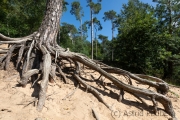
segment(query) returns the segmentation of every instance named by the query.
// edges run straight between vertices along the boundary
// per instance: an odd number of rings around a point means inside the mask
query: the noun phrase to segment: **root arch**
[[[120,98],[123,98],[124,94],[124,91],[131,94],[138,99],[147,106],[149,105],[141,97],[141,95],[151,98],[153,104],[153,108],[154,112],[157,112],[157,102],[161,103],[164,107],[164,110],[175,120],[175,113],[173,109],[172,103],[169,98],[165,96],[169,89],[168,84],[162,80],[158,78],[150,76],[144,75],[134,74],[124,70],[106,65],[98,61],[92,60],[84,55],[79,53],[75,53],[63,48],[56,43],[56,37],[58,32],[59,26],[59,19],[62,13],[62,0],[48,0],[47,9],[44,19],[39,29],[39,30],[28,36],[20,38],[11,38],[0,34],[0,44],[7,44],[10,46],[5,49],[0,47],[0,54],[3,54],[0,57],[0,64],[2,69],[8,70],[8,68],[11,58],[15,58],[16,68],[20,69],[21,75],[21,80],[17,81],[24,87],[28,84],[30,77],[33,84],[36,84],[36,81],[41,81],[40,85],[40,89],[37,108],[38,111],[42,111],[45,102],[49,79],[53,79],[59,75],[64,79],[65,83],[69,83],[66,77],[66,74],[71,74],[78,83],[79,84],[84,86],[88,90],[94,94],[106,107],[112,110],[110,106],[103,100],[103,96],[86,82],[81,78],[81,72],[84,72],[87,67],[97,72],[102,76],[106,78],[111,81],[113,85],[117,87],[120,91]],[[132,79],[142,84],[145,84],[155,88],[157,92],[146,89],[136,87],[131,83]],[[116,77],[111,74],[113,73],[125,76],[128,80],[130,84],[126,84]],[[68,61],[71,66],[71,72],[69,69],[65,75],[65,71],[61,70],[64,68],[63,63],[64,61]],[[81,64],[86,67],[81,67],[80,63]]]

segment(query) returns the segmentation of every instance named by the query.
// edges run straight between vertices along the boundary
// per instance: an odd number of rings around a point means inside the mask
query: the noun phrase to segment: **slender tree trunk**
[[[97,32],[97,28],[95,34],[96,47],[96,61],[97,59],[97,40],[96,36]]]
[[[95,44],[96,51],[95,49],[96,53],[96,61],[97,59],[97,36],[96,38],[97,34],[97,30],[96,26],[94,26],[95,30],[94,34],[95,32],[95,42],[96,46]]]
[[[96,40],[96,61],[97,59],[97,38]]]
[[[114,26],[113,21],[111,21],[112,27],[112,41],[114,37]]]
[[[91,59],[93,59],[93,16],[92,9],[90,7],[91,14],[90,12],[91,16]]]
[[[114,26],[113,21],[111,21],[112,27],[112,41],[113,43],[114,35]],[[114,58],[114,53],[113,46],[112,44],[112,62]]]
[[[80,23],[81,33],[81,40],[83,40],[83,36],[82,27],[82,19],[80,19]]]
[[[168,5],[169,17],[170,17],[169,20],[169,32],[172,36],[172,10],[171,6],[172,8],[171,4],[171,0],[168,1]]]

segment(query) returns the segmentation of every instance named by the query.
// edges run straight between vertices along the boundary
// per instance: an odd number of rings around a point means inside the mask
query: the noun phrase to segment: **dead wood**
[[[157,92],[162,93],[160,94],[165,94],[167,93],[169,89],[168,85],[165,81],[161,80],[161,83],[159,78],[159,80],[157,79],[158,82],[156,82],[145,79],[138,77],[141,75],[137,76],[136,75],[121,69],[112,67],[106,67],[101,69],[105,70],[107,72],[111,73],[122,74],[126,74],[131,78],[141,83],[141,84],[145,84],[156,88]],[[150,76],[147,78],[153,78],[154,81],[155,77],[150,77]]]
[[[38,111],[42,111],[45,101],[46,97],[46,93],[48,86],[49,76],[51,68],[51,57],[48,51],[42,46],[45,52],[44,55],[43,70],[43,76],[40,86],[39,99],[37,109]]]
[[[56,75],[56,64],[52,64],[51,67],[50,75],[50,79],[49,82],[54,83]]]
[[[118,101],[121,102],[124,98],[124,90],[122,89],[120,89],[120,92]]]
[[[65,75],[62,71],[60,67],[57,65],[58,69],[58,71],[63,78],[64,81],[67,85],[69,82]]]
[[[17,61],[16,66],[16,70],[18,68],[19,64],[20,63],[24,52],[25,46],[24,44],[20,49],[19,52]]]
[[[106,72],[107,71],[110,71],[111,74],[112,72],[113,69],[113,74],[115,72],[121,74],[123,70],[116,68],[115,68],[117,71],[114,70],[114,68],[112,69],[112,67],[108,68],[101,68],[94,63],[94,61],[92,61],[89,59],[76,53],[69,52],[68,54],[65,52],[60,52],[60,56],[64,57],[68,57],[74,60],[76,60],[89,67],[94,70],[95,70],[111,81],[120,89],[122,89],[129,92],[140,94],[153,98],[155,95],[155,99],[159,102],[164,106],[165,110],[170,116],[175,117],[175,114],[172,105],[171,101],[167,97],[162,94],[154,92],[150,90],[138,88],[131,85],[126,84],[114,77]],[[139,78],[137,79],[143,83],[148,83],[146,84],[151,85],[158,88],[160,84],[165,85],[167,86],[167,82],[166,84],[165,82],[156,84],[156,83],[146,80],[140,78],[134,75],[129,72],[128,73],[129,76],[133,76],[135,78]],[[167,88],[165,88],[162,90],[167,90]],[[163,89],[162,88],[160,89],[161,90]],[[107,70],[105,71],[103,70]],[[124,75],[124,72],[123,73]]]
[[[145,105],[146,107],[150,107],[149,106],[144,100],[134,93],[130,92],[127,93],[129,93],[141,101],[141,103]]]
[[[5,70],[8,70],[11,57],[14,50],[16,46],[17,45],[12,45],[7,53],[7,56],[5,60]]]
[[[103,99],[101,94],[95,89],[86,83],[76,74],[74,76],[80,83],[81,84],[88,90],[94,94],[107,108],[111,110],[112,110],[112,109]]]
[[[90,69],[95,72],[97,72],[103,77],[109,80],[116,88],[120,90],[119,101],[123,100],[124,91],[132,95],[143,103],[147,106],[150,106],[140,97],[142,96],[150,98],[153,104],[153,109],[156,114],[158,106],[158,102],[162,104],[166,112],[175,120],[175,114],[173,108],[172,103],[169,98],[164,95],[168,92],[169,88],[167,83],[160,79],[152,76],[138,74],[134,74],[130,72],[117,68],[109,66],[98,61],[89,59],[88,57],[84,55],[79,53],[75,53],[63,48],[57,44],[56,39],[57,34],[59,30],[59,19],[62,14],[62,7],[63,5],[62,0],[48,0],[46,12],[44,18],[40,27],[37,31],[30,35],[25,37],[19,38],[11,38],[0,34],[0,44],[8,44],[11,46],[7,49],[0,50],[0,54],[4,54],[0,59],[1,67],[7,70],[10,62],[14,56],[17,56],[16,66],[16,68],[21,68],[21,80],[17,82],[24,86],[28,83],[28,79],[38,73],[36,80],[34,81],[32,87],[38,80],[41,81],[40,85],[40,89],[37,108],[38,111],[42,111],[46,98],[46,92],[48,88],[48,83],[50,78],[55,81],[55,78],[57,73],[62,76],[65,83],[69,82],[66,76],[67,74],[71,74],[79,83],[79,85],[83,85],[86,89],[94,94],[98,99],[101,102],[108,108],[111,110],[113,109],[103,100],[103,95],[98,92],[95,88],[87,84],[80,76],[86,68]],[[146,89],[144,89],[133,86],[132,81],[133,79],[141,84],[144,84],[154,88],[158,91],[156,92]],[[74,72],[69,73],[64,70],[66,66],[64,61],[68,61],[70,65]],[[112,73],[124,76],[128,80],[128,84],[123,82],[122,80],[112,75]],[[93,77],[93,73],[91,73],[92,80],[101,82],[99,77],[97,80]],[[40,80],[40,76],[42,76],[42,80]],[[76,91],[74,90],[71,95]],[[103,83],[102,86],[106,86]],[[83,66],[81,69],[81,65]]]
[[[19,83],[23,86],[27,86],[26,85],[28,82],[28,80],[32,75],[40,73],[39,72],[39,70],[37,69],[34,69],[30,70],[26,72],[22,75],[21,80],[17,82]]]
[[[2,50],[1,48],[0,53],[0,54],[7,53],[9,51],[7,50]]]

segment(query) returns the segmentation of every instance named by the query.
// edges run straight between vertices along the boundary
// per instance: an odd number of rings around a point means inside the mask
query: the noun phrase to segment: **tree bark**
[[[165,111],[173,118],[175,118],[175,114],[170,99],[164,95],[168,92],[169,88],[167,83],[160,79],[151,76],[141,75],[137,75],[121,69],[108,66],[104,64],[97,61],[93,60],[93,51],[92,52],[92,59],[90,59],[84,55],[79,53],[75,53],[58,46],[56,39],[58,33],[59,27],[60,18],[62,13],[62,0],[48,0],[47,4],[46,13],[41,25],[39,29],[31,35],[25,37],[19,38],[13,38],[7,37],[1,34],[0,35],[0,44],[10,44],[6,54],[0,58],[1,65],[7,69],[10,61],[13,55],[18,55],[16,66],[20,65],[21,71],[21,79],[19,82],[23,87],[28,83],[28,79],[32,76],[36,74],[41,74],[39,75],[43,77],[37,77],[33,84],[37,81],[41,79],[39,97],[37,108],[38,111],[42,111],[46,98],[46,93],[50,76],[54,79],[54,74],[61,74],[66,82],[68,82],[67,79],[66,74],[72,74],[77,80],[81,84],[85,87],[97,97],[103,103],[111,110],[110,106],[103,100],[103,96],[93,87],[89,85],[81,79],[81,71],[85,71],[81,67],[80,63],[97,72],[102,76],[103,76],[112,82],[113,85],[117,87],[121,91],[120,95],[124,97],[124,91],[128,92],[137,98],[143,103],[146,104],[142,98],[141,100],[141,96],[150,97],[153,103],[153,107],[156,112],[158,105],[157,107],[156,101],[160,102],[164,107]],[[146,84],[157,89],[157,92],[152,91],[147,89],[144,89],[133,86],[131,80],[135,80],[143,84]],[[121,75],[129,77],[130,84],[126,84],[119,79],[112,75],[111,73],[115,73]],[[73,64],[72,71],[68,70],[65,75],[64,73],[66,71],[60,70],[65,67],[67,67],[63,65],[64,61],[68,61],[70,65]],[[92,30],[93,30],[93,21],[91,15],[91,26]],[[54,68],[52,69],[51,65],[55,66],[56,65],[58,69]],[[91,40],[92,44],[92,51],[93,49],[93,36]],[[94,31],[91,31],[92,37]],[[147,80],[146,78],[153,80],[151,81]],[[3,55],[6,51],[2,51]]]
[[[36,36],[40,37],[39,38],[39,44],[41,45],[43,44],[47,46],[53,46],[57,45],[57,44],[56,40],[59,28],[60,22],[60,18],[62,14],[62,0],[58,1],[60,0],[49,0],[46,7],[46,13],[41,25]]]

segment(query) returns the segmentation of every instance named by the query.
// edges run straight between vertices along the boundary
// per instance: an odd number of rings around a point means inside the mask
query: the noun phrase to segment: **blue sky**
[[[99,21],[100,19],[101,24],[103,27],[103,29],[102,30],[97,32],[97,36],[99,34],[101,34],[109,37],[108,38],[110,41],[112,37],[111,27],[111,25],[110,21],[103,22],[105,21],[102,19],[104,15],[104,12],[111,10],[113,10],[117,12],[119,14],[123,4],[125,4],[129,1],[127,0],[102,0],[101,5],[102,3],[102,8],[98,15],[94,15],[98,18]],[[73,15],[71,15],[70,11],[71,7],[71,3],[75,0],[65,0],[70,4],[67,6],[68,10],[67,11],[63,13],[63,15],[61,19],[61,22],[64,22],[75,25],[77,29],[78,27],[79,29],[80,23],[80,22],[76,20],[75,16]],[[90,20],[90,11],[89,7],[85,7],[87,6],[87,1],[85,0],[79,0],[82,6],[84,13],[84,17],[82,19],[83,22],[87,20]],[[154,6],[157,4],[151,1],[153,0],[139,0],[143,2],[143,3],[147,3],[153,6]],[[88,29],[88,41],[90,41],[90,29]],[[117,29],[114,33],[114,36],[116,36],[118,32],[117,33]],[[95,2],[98,0],[92,0]]]

